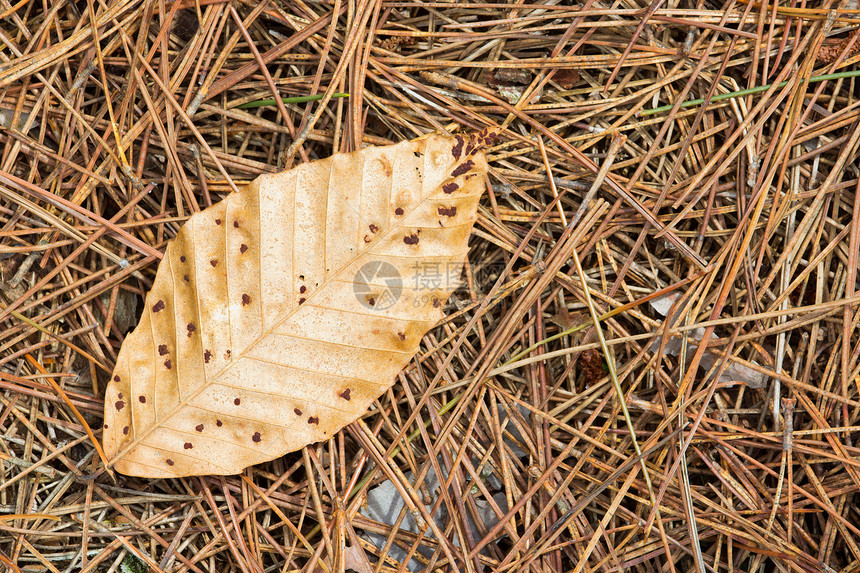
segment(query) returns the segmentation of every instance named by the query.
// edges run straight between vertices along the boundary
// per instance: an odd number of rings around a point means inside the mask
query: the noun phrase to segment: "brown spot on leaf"
[[[170,359],[166,359],[168,360],[165,360],[164,365],[166,368],[166,369],[170,370],[172,368],[172,364]]]
[[[390,163],[386,157],[380,156],[378,160],[381,166],[382,170],[386,177],[390,177],[392,173],[392,168]]]
[[[229,349],[225,351],[224,357],[229,360],[231,358],[231,354],[232,354],[230,349]]]
[[[146,398],[144,395],[140,395],[139,398],[139,402],[142,403],[146,403]]]
[[[452,171],[451,176],[456,177],[465,173],[471,170],[474,165],[474,163],[471,159],[464,162]]]
[[[261,436],[260,432],[255,432],[252,437],[252,441],[256,443],[259,443],[261,440]]]
[[[166,459],[166,463],[168,466],[172,466],[174,465],[174,461],[171,459]]]
[[[189,275],[185,274],[184,276],[183,274],[183,280],[186,282],[190,282]]]
[[[103,430],[104,428],[105,430],[109,428],[110,427],[106,424],[104,424],[103,426]]]
[[[220,218],[216,218],[215,221],[216,225],[220,225],[222,224],[222,220]]]
[[[438,214],[443,216],[452,217],[456,215],[457,209],[455,205],[449,208],[439,206],[437,210]]]
[[[216,419],[216,425],[217,427],[221,427],[223,424],[223,423],[220,419]]]
[[[159,312],[165,308],[165,304],[163,300],[159,300],[154,304],[152,308],[152,312],[155,313]]]
[[[240,398],[235,398],[233,402],[236,406],[240,405],[241,402]]]
[[[294,408],[294,412],[297,416],[301,416],[302,415],[302,411],[298,408]]]
[[[187,325],[187,336],[191,338],[192,334],[196,331],[196,328],[194,324],[189,322]]]
[[[118,375],[115,375],[113,379],[116,382],[120,382],[121,379],[120,378]]]
[[[168,349],[166,344],[162,344],[158,346],[158,354],[162,356],[168,354]]]
[[[447,194],[451,194],[459,188],[459,184],[452,182],[444,185],[442,187],[443,192]]]
[[[350,401],[351,399],[351,390],[348,388],[343,391],[338,395],[345,400]]]
[[[211,266],[216,267],[218,264],[218,260],[216,259],[211,259],[210,262]]]
[[[370,231],[375,234],[379,229],[376,225],[371,223],[369,226]]]
[[[299,292],[303,294],[307,291],[307,287],[303,285],[302,285],[299,290]]]
[[[247,251],[249,247],[245,244],[241,244],[240,247],[240,253],[243,254]]]
[[[298,304],[300,305],[303,304],[306,300],[305,298],[301,298],[298,300]]]
[[[319,418],[315,416],[313,416],[308,418],[308,424],[314,424],[318,425],[319,423]]]
[[[183,446],[185,450],[186,449],[191,449],[193,448],[193,444],[190,442],[185,442]]]
[[[242,306],[245,306],[251,303],[251,297],[247,294],[243,293],[242,296]]]
[[[184,263],[186,262],[186,258],[183,254],[181,257],[180,255],[180,262]]]
[[[119,400],[115,402],[115,407],[117,411],[119,411],[123,409],[125,404],[125,402],[121,400]]]
[[[208,364],[211,358],[212,358],[212,354],[210,350],[206,349],[204,353],[204,362]]]
[[[118,399],[123,399],[123,394],[124,393],[120,392],[118,394]]]
[[[432,300],[432,304],[434,308],[439,308],[441,305],[441,303],[439,299],[435,298]]]
[[[376,301],[374,297],[368,297],[367,300],[368,305],[370,306],[374,306]]]
[[[403,238],[403,242],[409,245],[414,245],[418,243],[419,239],[417,235],[416,234],[413,234],[406,236]]]
[[[405,333],[399,332],[397,334],[401,341],[405,341],[406,340],[406,336]]]
[[[365,243],[369,243],[371,242],[371,238],[367,235],[366,234],[363,238],[363,239]]]
[[[199,425],[195,426],[195,430],[198,432],[202,432],[204,429],[204,425],[202,424],[197,424]]]
[[[127,436],[130,430],[129,426],[125,426],[123,429],[123,434]]]
[[[402,208],[398,207],[395,210],[395,215],[400,216],[401,216],[404,214],[404,210]]]
[[[456,142],[452,149],[452,154],[455,160],[460,158],[463,148],[464,141],[463,137],[459,135],[455,135]]]
[[[240,224],[238,220],[237,220],[233,222],[234,229],[235,228],[239,228],[240,226]]]

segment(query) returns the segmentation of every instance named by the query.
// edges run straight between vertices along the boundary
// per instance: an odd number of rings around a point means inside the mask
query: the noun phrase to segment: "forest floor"
[[[407,0],[55,0],[2,0],[0,11],[0,560],[12,572],[329,572],[814,571],[860,573],[860,151],[860,11],[855,0],[764,3],[748,0],[697,3],[587,0],[495,3]],[[498,134],[486,153],[490,169],[460,286],[398,380],[362,417],[329,439],[233,475],[142,480],[106,470],[102,442],[105,390],[124,338],[137,323],[164,249],[186,219],[260,176],[340,152],[405,141],[433,131],[467,135],[485,128]]]

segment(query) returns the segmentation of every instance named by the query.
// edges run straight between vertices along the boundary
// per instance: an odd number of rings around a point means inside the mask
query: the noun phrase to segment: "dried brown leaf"
[[[487,165],[479,148],[491,138],[484,133],[468,138],[432,135],[388,147],[372,147],[300,166],[283,173],[258,177],[248,188],[191,217],[168,246],[137,328],[124,340],[106,396],[104,446],[111,465],[124,474],[151,477],[230,474],[327,438],[362,415],[412,357],[426,331],[442,318],[442,308],[456,284],[425,285],[419,282],[420,262],[450,269],[463,264]]]

